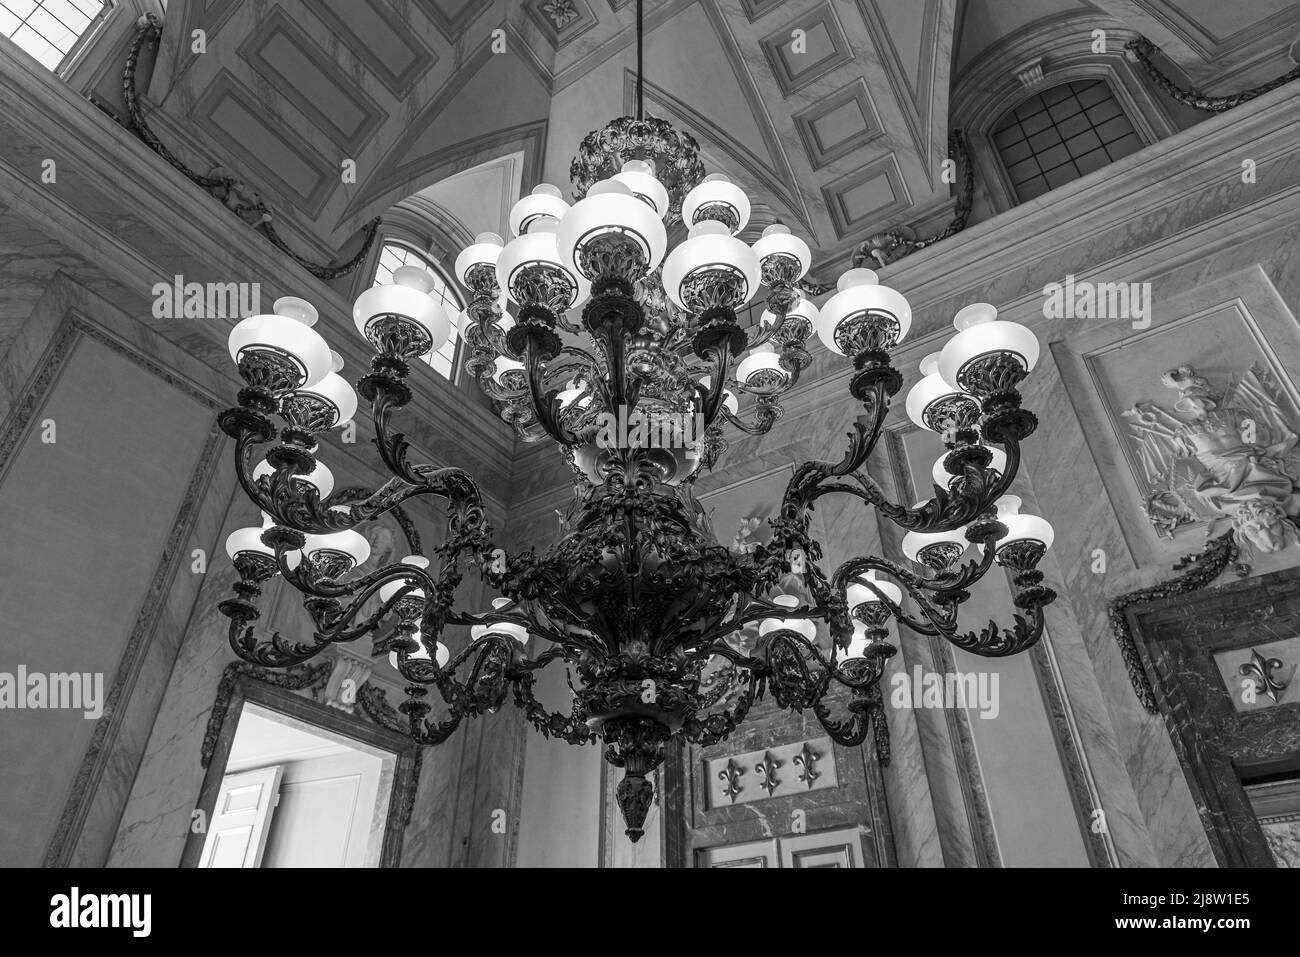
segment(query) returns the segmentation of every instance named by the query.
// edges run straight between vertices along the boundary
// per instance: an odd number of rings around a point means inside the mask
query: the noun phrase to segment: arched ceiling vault
[[[481,212],[464,189],[472,181],[516,193],[546,179],[567,189],[568,164],[582,135],[632,108],[635,59],[635,3],[629,0],[170,0],[158,63],[146,94],[150,120],[161,137],[197,168],[224,165],[264,195],[283,226],[320,259],[334,255],[367,220],[420,191],[455,220],[452,231],[469,234],[497,227],[513,196],[483,196]],[[841,264],[866,236],[896,225],[945,223],[952,189],[939,175],[946,148],[952,80],[1017,36],[1059,23],[1073,31],[1088,13],[1152,37],[1194,81],[1272,69],[1300,28],[1300,5],[1286,0],[785,0],[646,0],[646,108],[696,135],[708,160],[747,187],[768,219],[781,219],[810,239],[819,265]],[[345,181],[346,161],[356,163],[356,182]]]

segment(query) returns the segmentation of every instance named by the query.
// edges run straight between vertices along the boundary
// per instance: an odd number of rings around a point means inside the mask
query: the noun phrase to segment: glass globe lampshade
[[[802,320],[807,322],[810,328],[815,328],[819,315],[819,310],[812,301],[806,298],[801,298],[789,308],[786,318],[787,323],[793,320]],[[765,309],[760,315],[760,327],[774,327],[779,319],[775,313]]]
[[[965,536],[965,531],[963,527],[951,531],[929,532],[908,531],[903,537],[901,547],[904,554],[911,561],[921,563],[919,555],[922,550],[935,545],[948,544],[959,547],[963,553],[968,545]],[[927,503],[923,501],[914,504],[913,508],[918,508]],[[939,463],[942,468],[942,458]]]
[[[307,399],[315,412],[315,418],[311,425],[312,431],[321,431],[334,428],[352,419],[356,412],[358,400],[352,385],[336,371],[326,374],[319,382],[294,390],[292,397]]]
[[[349,567],[355,567],[365,562],[370,557],[370,544],[364,536],[353,530],[324,534],[307,534],[302,550],[310,560],[320,555],[337,556],[350,562]]]
[[[932,475],[935,484],[942,488],[947,488],[951,480],[957,476],[948,473],[944,465],[946,453],[936,460],[932,470]],[[1003,475],[1006,464],[1006,453],[997,447],[988,446],[993,458],[988,467]]]
[[[945,346],[940,354],[938,371],[944,380],[960,389],[971,392],[970,367],[979,360],[1001,356],[1017,361],[1026,373],[1033,369],[1039,356],[1039,343],[1033,333],[1021,324],[997,319],[997,309],[989,303],[976,303],[964,308],[957,313],[953,323],[958,332]]]
[[[568,211],[571,207],[562,197],[561,191],[553,185],[544,183],[537,186],[527,195],[514,204],[509,215],[509,226],[513,236],[518,236],[528,233],[534,222],[539,219],[548,219],[558,222]]]
[[[724,389],[723,394],[722,404],[734,415],[738,414],[739,406],[738,400],[734,393],[730,390]],[[711,376],[703,376],[700,381],[706,390],[711,390]]]
[[[881,348],[889,349],[903,340],[910,328],[912,317],[910,305],[904,296],[891,288],[880,285],[877,274],[873,270],[856,268],[845,271],[837,282],[837,292],[821,308],[815,328],[823,343],[833,352],[844,356],[857,327],[872,320],[882,323]]]
[[[576,272],[562,257],[557,246],[556,220],[535,216],[530,222],[529,230],[511,241],[501,252],[496,265],[498,284],[517,305],[524,305],[526,301],[524,287],[531,276],[559,273],[570,287],[569,294],[562,300],[554,303],[560,312],[567,310],[590,295],[590,283]]]
[[[261,537],[267,526],[250,527],[238,528],[227,537],[225,544],[227,554],[233,561],[240,553],[252,553],[274,558],[275,551],[263,543]]]
[[[644,272],[652,271],[662,262],[667,244],[666,228],[655,209],[635,196],[625,183],[613,180],[604,180],[593,185],[585,198],[573,205],[560,222],[556,238],[560,255],[570,271],[589,280],[598,278],[594,271],[589,273],[583,266],[582,251],[600,240],[622,240],[633,243],[638,247],[645,262]],[[628,279],[634,282],[642,273]]]
[[[779,357],[773,345],[766,343],[755,347],[749,353],[738,365],[736,375],[738,381],[750,388],[768,388],[779,387],[789,380],[791,374],[781,366]]]
[[[610,178],[628,187],[635,197],[651,206],[661,219],[669,212],[670,198],[667,190],[655,175],[655,167],[653,162],[641,160],[629,160],[623,164],[621,171]]]
[[[760,262],[760,267],[765,271],[770,270],[784,260],[795,264],[792,273],[788,275],[788,281],[794,282],[803,277],[811,266],[811,252],[809,246],[800,238],[792,234],[788,227],[781,224],[773,224],[765,229],[760,239],[755,242],[752,247]]]
[[[723,222],[729,234],[734,235],[744,229],[750,219],[751,205],[746,193],[724,174],[715,173],[707,176],[695,187],[686,194],[683,203],[682,218],[689,227],[704,221],[710,216],[719,215],[724,218],[715,221]]]
[[[489,633],[498,633],[507,635],[513,638],[521,644],[527,644],[530,636],[525,626],[506,621],[491,621],[484,623],[471,626],[471,638],[476,640]],[[492,602],[494,610],[499,612],[514,603],[511,599],[503,597],[494,598]]]
[[[848,607],[850,612],[862,605],[880,602],[880,598],[870,588],[858,581],[853,581],[846,587],[846,595]],[[900,588],[890,581],[877,579],[875,569],[868,569],[860,578],[869,582],[873,585],[896,605],[902,604],[902,592]]]
[[[313,486],[318,494],[319,499],[326,499],[335,486],[335,480],[330,470],[322,463],[318,461],[314,470],[306,475],[293,475],[293,482]],[[269,462],[263,459],[254,469],[252,473],[254,480],[274,474],[276,470]]]
[[[867,625],[863,622],[854,620],[852,624],[853,628],[853,633],[847,648],[842,653],[842,659],[846,660],[864,657],[866,649],[871,643],[867,633]]]
[[[418,630],[410,637],[416,642],[417,647],[414,651],[408,652],[407,660],[430,660],[430,655],[423,643],[421,634]],[[442,642],[435,642],[436,660],[439,669],[445,667],[450,659],[449,649]],[[397,669],[399,656],[397,650],[389,653],[389,663],[392,668]]]
[[[413,358],[438,349],[447,341],[451,331],[451,319],[440,301],[431,295],[436,285],[436,278],[426,270],[413,266],[401,266],[393,271],[393,283],[371,287],[360,294],[354,304],[353,318],[356,329],[378,349],[382,350],[391,330],[399,328],[405,331],[399,351],[403,358]]]
[[[761,619],[759,626],[759,637],[764,636],[773,631],[780,630],[792,630],[810,639],[814,639],[816,635],[816,623],[809,619],[799,618],[788,619],[773,617]],[[798,607],[800,601],[796,596],[788,595],[776,595],[773,600],[778,605],[792,609]]]
[[[511,359],[505,356],[497,356],[494,361],[494,370],[491,378],[500,385],[505,385],[504,378],[508,373],[515,372],[521,372],[524,368],[523,362]]]
[[[381,601],[386,603],[399,591],[409,583],[409,579],[398,579],[381,585],[378,595]],[[412,555],[402,559],[400,564],[406,565],[421,569],[427,569],[430,563],[429,559],[418,555]],[[422,588],[417,588],[408,593],[405,597],[422,599],[426,596]]]
[[[250,316],[235,325],[228,338],[229,353],[234,361],[242,366],[243,361],[259,359],[275,366],[278,372],[267,385],[274,391],[287,391],[316,383],[332,371],[333,357],[325,340],[310,327],[317,321],[317,310],[304,300],[293,297],[283,297],[275,301],[272,313]]]
[[[1019,541],[1037,541],[1042,543],[1045,548],[1050,548],[1054,540],[1054,531],[1050,523],[1040,517],[1028,514],[1021,514],[1022,499],[1015,495],[1004,495],[996,503],[997,519],[1008,527],[1008,534],[996,542],[995,547],[999,552],[1011,543]]]
[[[717,221],[705,220],[692,227],[688,238],[673,249],[664,262],[662,273],[663,287],[670,300],[683,310],[696,312],[718,303],[737,308],[749,301],[760,285],[759,259],[748,245],[730,235],[726,227]],[[713,284],[717,287],[713,294],[716,299],[704,297],[696,286]]]
[[[940,404],[961,399],[965,394],[954,387],[939,374],[940,352],[927,355],[921,362],[920,367],[923,377],[908,391],[905,406],[908,416],[918,427],[931,431],[942,431],[936,427],[942,423],[927,418],[927,411],[940,412]],[[969,402],[974,403],[973,397],[966,397]]]
[[[498,234],[490,232],[478,234],[473,244],[461,251],[455,262],[455,275],[458,281],[467,288],[472,288],[469,278],[471,272],[477,268],[485,267],[494,270],[504,245],[502,237]]]

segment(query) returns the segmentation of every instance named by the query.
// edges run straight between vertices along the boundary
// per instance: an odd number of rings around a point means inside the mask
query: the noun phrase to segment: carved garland
[[[1118,644],[1136,694],[1146,710],[1153,715],[1159,713],[1152,684],[1144,668],[1125,613],[1130,606],[1188,593],[1207,587],[1230,565],[1236,562],[1239,552],[1232,533],[1228,532],[1208,542],[1201,552],[1183,558],[1175,566],[1176,572],[1191,565],[1189,570],[1178,578],[1117,597],[1109,603],[1109,617],[1112,630]]]
[[[936,235],[922,239],[911,239],[905,234],[911,230],[893,229],[874,235],[860,245],[853,255],[853,267],[859,267],[874,259],[876,268],[881,268],[906,256],[935,244],[965,229],[973,206],[974,188],[974,174],[964,133],[959,128],[950,132],[948,145],[950,157],[958,163],[963,171],[962,185],[954,209],[954,217],[947,227]]]
[[[161,24],[155,14],[149,13],[143,16],[126,61],[122,83],[122,91],[132,133],[154,152],[194,183],[212,194],[241,218],[263,234],[269,241],[314,276],[323,280],[333,280],[350,274],[367,258],[382,220],[376,217],[363,227],[364,239],[362,246],[349,261],[335,266],[326,266],[310,262],[291,250],[272,225],[273,214],[261,198],[249,192],[244,184],[234,178],[225,176],[204,176],[192,170],[172,153],[156,136],[145,120],[140,107],[136,85],[136,74],[140,53],[146,42],[156,45],[161,37]]]
[[[1151,57],[1161,49],[1146,37],[1140,36],[1128,42],[1125,46],[1154,84],[1179,103],[1192,108],[1211,113],[1222,113],[1300,78],[1300,65],[1286,74],[1264,84],[1242,92],[1220,96],[1209,96],[1194,88],[1186,89],[1178,86],[1156,66]]]

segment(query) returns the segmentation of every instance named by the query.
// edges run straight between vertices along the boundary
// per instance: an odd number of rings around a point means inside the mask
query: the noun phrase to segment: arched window
[[[51,71],[57,71],[83,38],[88,36],[101,21],[112,5],[106,0],[0,0],[0,34],[7,37]]]
[[[416,250],[401,243],[386,242],[381,251],[373,285],[392,283],[392,272],[400,266],[411,265],[425,269],[435,277],[434,295],[440,297],[452,322],[451,332],[446,344],[425,358],[429,365],[446,379],[454,381],[459,340],[458,324],[460,315],[465,306],[438,266]]]
[[[1030,97],[1008,112],[993,129],[993,140],[1019,201],[1027,201],[1139,150],[1144,144],[1106,83],[1101,80],[1082,80],[1061,85]]]

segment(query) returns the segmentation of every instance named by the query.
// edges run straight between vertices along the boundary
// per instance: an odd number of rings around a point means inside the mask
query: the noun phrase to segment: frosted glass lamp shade
[[[963,553],[968,543],[965,538],[964,528],[946,532],[922,532],[910,531],[904,535],[901,545],[904,555],[913,562],[920,562],[919,555],[921,551],[934,545],[949,544],[960,546]]]
[[[732,182],[724,174],[711,174],[686,194],[683,203],[683,220],[689,227],[704,221],[709,216],[720,214],[729,234],[733,235],[743,230],[748,223],[751,211],[750,200],[741,188]]]
[[[1001,355],[1013,358],[1028,372],[1034,368],[1039,356],[1039,343],[1033,333],[1021,324],[997,319],[997,309],[989,303],[977,303],[960,310],[954,320],[954,327],[959,331],[945,346],[940,354],[939,371],[944,380],[962,389],[966,378],[965,372],[970,364],[981,358]]]
[[[318,553],[331,553],[349,558],[354,567],[363,563],[370,557],[370,544],[364,536],[352,529],[338,532],[318,535],[308,534],[302,550],[310,559]]]
[[[333,357],[325,340],[309,326],[315,321],[315,310],[302,300],[286,297],[275,302],[285,313],[260,314],[248,317],[235,325],[228,338],[229,354],[238,365],[243,358],[261,357],[271,359],[286,371],[275,383],[277,392],[315,384],[332,371]]]
[[[424,646],[420,632],[418,631],[411,636],[417,645],[417,649],[407,654],[408,660],[430,660],[430,655]],[[436,642],[434,659],[439,668],[445,668],[450,658],[449,648],[440,642]],[[392,651],[389,656],[390,666],[397,670],[399,657],[398,651]]]
[[[571,207],[562,197],[561,190],[550,184],[540,184],[527,195],[514,204],[509,215],[509,224],[512,235],[519,236],[529,232],[532,225],[543,218],[558,222],[566,214]]]
[[[709,304],[701,301],[691,288],[694,284],[710,280],[718,280],[733,284],[725,298],[732,308],[737,308],[749,301],[759,288],[760,272],[758,258],[748,245],[728,234],[726,227],[714,221],[704,221],[692,227],[688,238],[672,250],[664,262],[662,274],[663,287],[670,300],[685,311],[700,311]]]
[[[475,641],[489,633],[505,634],[513,638],[522,645],[527,643],[530,637],[526,627],[512,622],[497,620],[471,626],[471,636]],[[492,600],[494,611],[500,611],[514,603],[509,598],[500,597]]]
[[[664,217],[669,210],[670,198],[667,190],[655,175],[655,169],[653,163],[637,160],[631,160],[624,163],[622,170],[610,178],[627,186],[635,197],[651,206],[660,218]]]
[[[778,630],[792,630],[810,639],[814,639],[816,635],[816,625],[811,619],[769,617],[761,620],[759,624],[759,636],[761,637]],[[796,596],[788,595],[778,595],[772,600],[778,605],[792,609],[798,606],[799,600]]]
[[[336,372],[330,372],[315,384],[295,390],[294,394],[299,396],[306,395],[316,398],[329,410],[322,424],[324,429],[333,428],[352,419],[356,412],[358,403],[356,392],[348,381]]]
[[[842,659],[845,660],[864,657],[866,650],[870,643],[867,633],[866,623],[854,620],[853,625],[853,633],[847,648],[842,654]]]
[[[796,319],[802,319],[808,322],[810,327],[815,328],[820,314],[818,308],[808,299],[802,298],[791,306],[787,313],[787,322]],[[775,326],[777,319],[776,314],[768,310],[764,310],[760,317],[760,326],[765,327]]]
[[[399,591],[409,583],[409,579],[399,579],[385,583],[380,587],[379,595],[381,602],[387,602]],[[430,563],[428,558],[416,555],[401,559],[401,564],[407,565],[426,570]],[[405,596],[409,598],[424,598],[425,594],[423,589],[417,588]]]
[[[796,281],[806,274],[811,264],[811,252],[806,242],[791,233],[788,228],[780,224],[775,224],[766,228],[761,238],[754,243],[752,247],[762,266],[770,260],[782,258],[794,261],[798,264],[796,273],[791,281]]]
[[[938,371],[940,353],[931,353],[922,360],[920,367],[923,377],[909,391],[906,400],[906,410],[910,419],[921,428],[931,431],[936,431],[926,419],[926,411],[941,402],[960,398],[963,394],[943,378]]]
[[[856,581],[850,583],[846,589],[847,604],[850,612],[862,605],[880,602],[880,598],[867,586]],[[877,579],[874,569],[869,569],[861,578],[871,582],[875,587],[896,605],[900,604],[902,600],[902,593],[898,586],[889,581]]]
[[[314,470],[306,475],[294,475],[294,481],[312,486],[316,489],[320,499],[325,499],[334,488],[335,480],[330,470],[322,463],[318,461]],[[254,480],[271,475],[276,471],[270,463],[264,459],[254,468],[253,475]]]
[[[837,284],[838,291],[821,308],[816,331],[827,348],[841,355],[847,354],[841,344],[853,324],[872,318],[880,319],[892,327],[895,323],[897,331],[886,349],[900,342],[907,336],[912,320],[911,306],[904,296],[891,288],[880,285],[876,273],[868,269],[850,269],[841,276]]]
[[[936,460],[932,473],[935,484],[942,488],[947,488],[950,482],[955,476],[947,472],[944,466],[945,453]],[[1006,453],[995,447],[989,447],[992,457],[989,467],[1001,474],[1005,474],[1006,458]]]
[[[997,519],[1008,527],[1008,534],[996,542],[995,547],[999,551],[1013,542],[1030,540],[1041,542],[1046,548],[1050,548],[1054,540],[1054,531],[1050,523],[1041,517],[1021,513],[1022,499],[1015,495],[1005,495],[996,502]]]
[[[266,526],[240,528],[234,531],[227,537],[225,545],[228,556],[233,560],[241,553],[254,553],[274,558],[275,551],[263,543],[261,538]]]
[[[468,278],[471,271],[477,267],[485,266],[494,269],[504,245],[502,237],[497,234],[488,232],[477,235],[473,244],[462,250],[455,262],[455,275],[458,281],[468,288],[470,284]]]
[[[589,294],[589,286],[568,263],[563,260],[558,249],[554,224],[534,222],[532,230],[511,241],[502,251],[496,265],[498,285],[507,292],[511,300],[520,305],[524,304],[521,286],[534,271],[561,274],[571,287],[568,296],[555,304],[563,311],[570,308],[582,297]]]
[[[772,345],[766,344],[755,347],[739,364],[736,375],[737,380],[750,388],[769,387],[781,384],[789,379],[789,373],[781,367],[779,357]]]
[[[581,253],[590,243],[605,238],[622,238],[637,244],[646,263],[646,271],[653,271],[663,260],[667,244],[666,228],[655,209],[636,197],[624,183],[606,179],[592,186],[585,198],[574,205],[560,222],[556,238],[560,255],[570,270],[590,280],[597,278],[595,273],[588,274],[582,267]]]
[[[494,370],[492,376],[493,380],[499,384],[503,384],[503,377],[510,372],[520,371],[524,369],[523,363],[519,361],[510,359],[504,356],[497,356],[494,361]]]
[[[441,302],[429,294],[435,287],[436,280],[430,273],[417,267],[402,266],[393,271],[393,283],[371,287],[359,295],[353,308],[353,320],[358,331],[369,340],[375,341],[375,325],[387,319],[397,319],[414,325],[428,337],[431,345],[417,355],[436,350],[446,343],[451,331],[451,319]]]
[[[724,389],[722,403],[733,415],[738,414],[739,405],[738,400],[734,393],[730,390]],[[700,381],[706,390],[711,390],[711,376],[704,376]]]

